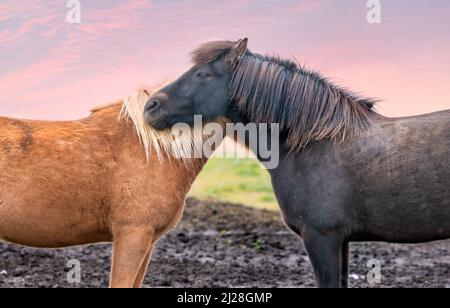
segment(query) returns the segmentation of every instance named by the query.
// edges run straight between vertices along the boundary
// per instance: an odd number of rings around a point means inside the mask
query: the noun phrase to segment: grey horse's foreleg
[[[303,235],[304,244],[315,272],[317,283],[320,288],[337,288],[346,287],[342,284],[347,280],[343,278],[343,274],[347,272],[344,260],[347,257],[345,251],[346,242],[338,235],[332,234],[321,234],[313,230],[306,230]]]
[[[344,288],[348,288],[349,270],[349,259],[350,245],[347,241],[343,244],[342,251],[342,266],[341,283],[341,287]]]

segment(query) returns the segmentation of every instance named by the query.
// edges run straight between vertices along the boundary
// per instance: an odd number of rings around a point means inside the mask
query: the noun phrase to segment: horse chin
[[[194,126],[194,117],[192,116],[163,116],[156,118],[149,118],[147,115],[146,120],[146,121],[150,126],[156,130],[161,131],[169,129],[178,124],[186,124],[190,126]]]
[[[168,128],[168,124],[166,119],[167,118],[162,116],[156,117],[148,113],[147,112],[144,116],[144,117],[146,124],[147,124],[154,129],[159,131],[164,130]]]
[[[167,120],[162,118],[155,118],[157,119],[148,116],[147,114],[145,117],[145,122],[151,127],[156,130],[161,131],[168,129],[169,127]]]
[[[159,120],[149,124],[156,130],[161,131],[162,131],[166,130],[170,128],[172,128],[171,127],[168,122],[169,121],[163,120]]]

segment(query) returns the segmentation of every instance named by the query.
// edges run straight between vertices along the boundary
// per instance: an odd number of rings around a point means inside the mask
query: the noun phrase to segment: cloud
[[[360,76],[348,80],[349,87],[374,96],[401,98],[401,92],[410,93],[407,82],[399,84],[399,88],[387,87],[388,82],[376,83],[376,79],[368,77],[375,68],[380,79],[390,80],[389,75],[409,80],[406,72],[392,72],[396,65],[411,67],[412,63],[428,63],[416,75],[432,77],[437,84],[448,84],[449,59],[448,55],[449,45],[444,34],[448,28],[448,3],[438,15],[435,8],[425,9],[420,3],[414,4],[414,14],[399,8],[403,5],[410,7],[409,2],[401,1],[386,4],[386,22],[376,27],[371,27],[365,23],[366,6],[359,0],[348,0],[339,4],[322,0],[233,0],[218,2],[206,0],[149,1],[145,0],[82,0],[82,24],[72,25],[66,22],[66,0],[27,0],[19,1],[5,0],[0,2],[0,112],[29,117],[38,114],[48,118],[69,117],[98,104],[126,95],[134,84],[154,82],[181,72],[189,66],[188,53],[199,44],[211,39],[232,39],[249,36],[251,49],[256,52],[277,52],[284,56],[296,55],[301,62],[323,70],[332,77]],[[446,98],[444,86],[429,87],[431,92],[419,86],[419,79],[410,82],[422,91],[416,97],[424,98],[429,94]],[[380,67],[387,67],[385,74]],[[441,76],[432,72],[443,72]]]
[[[41,11],[42,7],[38,6],[32,10],[27,6],[14,6],[13,11],[25,10],[20,16],[23,21],[17,29],[6,28],[0,32],[0,43],[4,44],[9,48],[13,48],[26,39],[32,42],[36,40],[36,36],[47,39],[55,37],[60,32],[65,33],[62,37],[40,60],[28,67],[19,70],[3,79],[18,80],[23,85],[34,83],[63,72],[65,68],[69,68],[78,59],[87,57],[79,62],[89,62],[89,56],[96,45],[100,48],[108,44],[108,40],[114,38],[120,32],[125,32],[137,27],[139,23],[139,15],[143,10],[151,8],[151,2],[147,0],[132,0],[113,6],[104,7],[100,9],[89,9],[83,5],[83,23],[79,25],[70,25],[64,22],[66,16],[56,13],[59,11],[54,7],[45,13]],[[0,12],[6,8],[0,6]],[[113,54],[114,48],[108,48]],[[32,48],[32,43],[28,46]],[[34,75],[32,79],[28,77]]]
[[[27,36],[27,35],[38,27],[44,26],[52,22],[56,19],[55,15],[50,15],[46,16],[41,16],[30,19],[21,24],[19,28],[15,30],[7,29],[0,33],[0,44],[10,44],[12,45],[17,44],[24,40]]]
[[[0,33],[0,44],[6,44],[11,47],[22,42],[24,39],[30,39],[30,34],[40,29],[51,27],[55,27],[55,23],[58,18],[58,5],[54,5],[58,2],[54,0],[43,1],[29,0],[27,1],[10,1],[0,4],[0,19],[2,31]]]
[[[136,63],[138,59],[133,57],[131,52],[123,52],[127,47],[127,43],[119,44],[120,40],[126,40],[127,34],[139,28],[145,11],[152,8],[151,2],[146,0],[131,0],[97,8],[82,4],[82,25],[70,25],[65,22],[65,6],[59,5],[46,10],[36,2],[34,7],[14,5],[12,10],[19,25],[15,29],[12,25],[0,32],[0,43],[7,49],[15,50],[15,56],[26,59],[28,51],[32,51],[38,40],[44,39],[52,43],[45,53],[30,64],[16,68],[8,67],[10,73],[6,74],[0,70],[0,104],[2,108],[14,106],[20,109],[24,106],[31,106],[38,103],[51,102],[56,103],[57,99],[69,95],[68,91],[76,91],[71,85],[75,83],[79,84],[80,75],[85,74],[84,80],[90,80],[91,84],[96,80],[106,82],[105,75],[121,76],[114,69],[118,67],[110,61],[118,62],[123,72],[125,64],[128,68],[139,67]],[[4,12],[5,6],[0,4],[0,12]],[[9,66],[2,58],[2,65]],[[98,88],[107,87],[99,83]],[[80,85],[87,86],[87,82]]]
[[[301,1],[295,1],[292,5],[288,6],[288,10],[291,10],[298,13],[299,12],[308,12],[317,10],[323,7],[324,5],[324,1],[322,0],[305,0]]]
[[[106,7],[84,11],[83,17],[83,21],[79,26],[79,31],[100,37],[103,35],[111,34],[111,30],[125,31],[129,29],[134,28],[140,25],[141,19],[143,17],[143,13],[153,8],[152,2],[148,0],[131,0],[129,1],[125,1],[115,6]]]

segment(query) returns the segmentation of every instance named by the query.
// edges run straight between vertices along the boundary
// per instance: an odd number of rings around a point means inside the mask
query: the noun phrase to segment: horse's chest
[[[162,211],[154,216],[155,229],[158,236],[161,236],[172,229],[177,226],[181,219],[184,211],[184,203],[178,203],[180,204],[170,206],[166,211]]]
[[[305,221],[305,213],[306,209],[304,205],[304,201],[299,194],[299,193],[293,183],[289,183],[292,181],[286,181],[284,182],[280,182],[274,183],[274,188],[283,218],[288,227],[296,233],[300,235],[304,225]]]
[[[330,230],[347,223],[345,222],[349,214],[345,204],[348,194],[346,183],[342,178],[340,184],[336,185],[337,179],[325,176],[317,172],[300,172],[296,173],[295,168],[284,168],[284,172],[276,173],[272,175],[274,189],[286,224],[298,234],[306,227],[310,227],[315,229]]]

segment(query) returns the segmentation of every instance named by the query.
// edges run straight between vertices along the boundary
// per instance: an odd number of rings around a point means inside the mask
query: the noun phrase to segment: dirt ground
[[[179,226],[158,243],[145,283],[145,287],[315,287],[313,273],[301,241],[286,228],[277,212],[262,211],[240,206],[211,201],[202,202],[189,198],[187,208],[183,219]],[[102,245],[56,250],[39,250],[0,243],[0,287],[107,287],[110,266],[110,245]],[[379,243],[353,244],[351,252],[351,276],[350,281],[352,287],[450,287],[450,241],[419,245],[395,245]],[[80,284],[69,284],[66,279],[67,263],[71,259],[81,260],[82,272],[82,280]],[[368,272],[367,261],[374,258],[381,262],[381,284],[370,285],[365,278]]]

